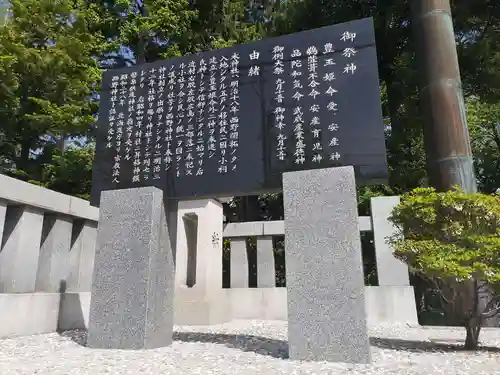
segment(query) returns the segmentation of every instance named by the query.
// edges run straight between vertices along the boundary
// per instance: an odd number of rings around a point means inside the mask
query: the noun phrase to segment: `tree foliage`
[[[57,191],[63,191],[67,194],[88,200],[90,200],[90,194],[92,183],[92,165],[94,158],[95,147],[91,144],[84,145],[77,142],[66,148],[63,153],[55,152],[50,163],[43,164],[42,168],[41,185],[49,189]]]
[[[467,101],[467,108],[469,128],[478,184],[480,191],[487,192],[495,192],[500,186],[500,105],[496,103],[492,103],[482,102],[477,96],[470,96]]]
[[[401,202],[393,211],[390,219],[398,229],[398,233],[389,240],[395,250],[394,255],[402,260],[414,271],[433,282],[452,315],[453,320],[467,328],[466,344],[470,349],[477,346],[479,330],[485,318],[494,316],[500,309],[500,195],[466,194],[458,190],[441,193],[436,192],[433,188],[417,188],[411,192],[403,195]],[[494,294],[486,306],[481,306],[479,302],[480,292]]]
[[[67,136],[83,136],[87,134],[95,121],[94,115],[98,105],[95,95],[95,89],[99,85],[101,73],[94,56],[98,56],[105,49],[106,44],[100,34],[88,32],[96,15],[90,10],[84,7],[84,1],[12,0],[11,5],[12,16],[6,26],[0,28],[0,73],[2,80],[0,87],[0,122],[2,126],[2,141],[0,151],[5,161],[14,163],[17,170],[23,171],[36,180],[40,177],[39,155],[47,155],[46,149],[63,142]]]

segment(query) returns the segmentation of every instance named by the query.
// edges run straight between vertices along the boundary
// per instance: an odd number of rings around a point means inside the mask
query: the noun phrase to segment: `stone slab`
[[[102,193],[100,205],[100,216],[96,248],[89,322],[88,346],[92,348],[127,349],[151,349],[170,345],[172,341],[173,324],[174,270],[174,258],[172,252],[162,191],[153,187],[108,191]]]
[[[328,361],[354,363],[370,363],[370,350],[365,307],[365,294],[356,194],[355,176],[352,166],[284,173],[283,182],[287,291],[289,356],[294,360]]]
[[[268,236],[279,236],[284,235],[284,224],[282,220],[278,221],[243,222],[229,223],[225,225],[223,233],[224,237],[229,238],[239,237]],[[360,231],[372,231],[372,218],[368,216],[359,216],[359,227]]]
[[[283,235],[284,233],[284,225],[283,221],[264,221],[263,224],[263,234],[267,236],[279,235]]]
[[[239,223],[227,223],[224,228],[223,232],[225,237],[242,237],[255,236],[259,236],[263,235],[263,222],[241,222]]]

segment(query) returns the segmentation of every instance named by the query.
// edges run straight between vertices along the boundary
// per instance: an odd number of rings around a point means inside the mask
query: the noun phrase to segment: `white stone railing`
[[[63,280],[67,291],[82,292],[89,292],[91,288],[96,231],[99,214],[99,210],[84,200],[59,193],[2,175],[0,175],[0,293],[59,292]],[[263,288],[275,287],[275,273],[273,247],[273,236],[284,236],[284,221],[263,221],[261,222],[228,223],[223,230],[223,237],[231,239],[231,260],[230,264],[231,288],[248,288],[249,273],[246,246],[246,237],[257,237],[257,286]],[[386,243],[386,238],[395,232],[387,219],[392,209],[399,201],[399,197],[379,197],[371,199],[372,217],[359,217],[359,231],[374,231],[376,262],[380,286],[409,286],[408,270],[406,266],[393,257],[391,249]],[[207,238],[199,238],[199,242],[204,242]]]
[[[263,221],[259,222],[229,223],[225,227],[223,233],[224,238],[230,239],[230,288],[249,288],[249,270],[246,238],[251,237],[256,237],[257,251],[257,288],[274,288],[276,285],[274,252],[273,247],[273,236],[284,236],[284,221]],[[377,272],[380,286],[409,286],[409,278],[407,266],[395,258],[390,247],[386,242],[386,238],[394,234],[395,229],[388,220],[391,211],[399,202],[399,197],[377,197],[371,199],[371,217],[363,216],[359,217],[359,226],[360,232],[374,231],[375,248]]]
[[[90,292],[91,288],[97,225],[99,210],[84,200],[59,193],[2,175],[0,176],[0,293],[32,293],[36,292],[55,293],[62,289],[71,292]]]
[[[230,288],[225,290],[232,319],[262,319],[287,320],[287,295],[286,288],[276,286],[275,256],[273,248],[273,236],[284,236],[284,221],[264,221],[260,222],[230,223],[224,227],[223,237],[230,240]],[[418,324],[414,292],[409,283],[408,267],[395,258],[390,247],[386,242],[386,237],[393,235],[395,230],[388,220],[391,211],[399,201],[399,197],[378,197],[371,200],[371,217],[359,217],[359,232],[373,231],[375,244],[376,262],[379,286],[366,286],[365,297],[368,324]],[[250,272],[247,244],[248,237],[256,238],[256,258],[257,288],[249,288]]]

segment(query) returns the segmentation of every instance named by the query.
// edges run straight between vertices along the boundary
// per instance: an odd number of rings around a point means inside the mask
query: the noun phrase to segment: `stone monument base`
[[[162,190],[152,187],[107,191],[101,195],[99,224],[96,247],[89,319],[89,324],[87,345],[92,348],[111,349],[149,349],[171,345],[173,330],[174,262],[169,236]]]
[[[283,183],[286,269],[287,289],[289,354],[292,360],[302,360],[362,363],[370,363],[370,350],[365,307],[365,291],[354,171],[352,167],[342,167],[283,173]]]

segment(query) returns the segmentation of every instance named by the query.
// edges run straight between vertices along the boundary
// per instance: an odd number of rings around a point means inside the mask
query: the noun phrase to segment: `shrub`
[[[432,282],[440,296],[453,324],[464,326],[467,334],[465,344],[466,349],[477,349],[480,330],[486,318],[494,317],[500,310],[500,195],[466,194],[458,189],[441,193],[432,188],[418,188],[402,196],[401,203],[393,210],[390,220],[398,229],[398,234],[388,239],[393,248],[395,256],[407,264],[411,270]],[[484,295],[488,296],[486,304],[481,300]]]

